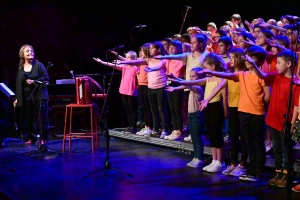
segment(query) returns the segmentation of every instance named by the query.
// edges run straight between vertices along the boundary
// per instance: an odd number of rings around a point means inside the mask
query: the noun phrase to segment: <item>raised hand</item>
[[[258,25],[261,27],[267,28],[271,25],[265,22],[263,22]]]
[[[250,56],[246,55],[241,57],[243,58],[242,59],[246,61],[247,62],[251,63],[253,65],[257,64],[255,62]]]
[[[298,80],[294,80],[293,83],[299,86],[300,86],[300,79],[296,79]],[[298,73],[299,75],[299,70]]]
[[[265,23],[264,19],[260,18],[257,19],[259,23]]]
[[[146,72],[152,72],[152,69],[148,67],[145,67],[144,70]]]
[[[272,39],[268,41],[269,45],[276,48],[280,51],[282,50],[286,50],[286,48],[278,43],[277,40],[276,41],[273,37]]]
[[[212,74],[212,71],[207,69],[203,69],[203,70],[197,72],[197,74],[202,75]]]
[[[199,107],[200,105],[199,110],[201,111],[206,108],[209,102],[207,101],[209,100],[201,100],[203,101],[199,102]]]
[[[114,51],[110,51],[112,54],[117,55],[118,55],[118,53]]]
[[[26,82],[29,86],[30,85],[34,83],[34,80],[28,79],[27,78]]]
[[[166,87],[165,90],[169,92],[172,92],[176,89],[174,87],[170,86]]]
[[[167,78],[172,79],[177,79],[176,75],[175,77],[174,74],[170,73],[172,74],[166,74]]]
[[[97,62],[102,63],[104,62],[100,59],[98,58],[94,58],[93,56],[93,59]]]
[[[250,23],[248,22],[250,21],[245,20],[244,23],[250,28],[248,29],[253,29],[253,25]]]
[[[255,46],[256,44],[248,38],[247,39],[247,40],[242,41],[252,46]]]
[[[168,81],[170,81],[178,83],[181,81],[179,79],[169,78],[168,77]]]

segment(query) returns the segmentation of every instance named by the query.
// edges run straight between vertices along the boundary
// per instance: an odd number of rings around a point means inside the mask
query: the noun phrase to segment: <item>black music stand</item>
[[[14,137],[12,135],[8,133],[9,132],[13,130],[12,126],[6,121],[2,120],[0,120],[0,124],[2,127],[6,127],[7,130],[7,136],[5,136],[9,138],[4,139],[3,143],[0,144],[0,146],[3,145],[3,146],[11,144],[23,144],[23,142],[20,138],[20,135],[16,134],[18,133],[14,134],[19,138],[12,138],[8,137],[10,136]],[[0,91],[8,98],[14,97],[15,96],[14,92],[13,92],[7,87],[5,83],[0,83]],[[15,132],[19,131],[18,130],[18,129],[15,117],[15,109],[14,111],[14,124]]]

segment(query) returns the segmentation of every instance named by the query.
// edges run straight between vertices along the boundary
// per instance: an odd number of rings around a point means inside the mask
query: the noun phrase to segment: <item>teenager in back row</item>
[[[185,76],[185,80],[190,80],[189,74],[188,72],[193,68],[197,67],[201,67],[204,59],[208,52],[205,51],[207,44],[207,36],[204,34],[194,34],[191,39],[191,53],[186,53],[170,55],[164,55],[156,56],[155,59],[162,59],[175,60],[179,60],[183,61],[184,64],[186,64],[186,68],[184,78]],[[184,96],[188,97],[189,90],[185,88],[184,92],[185,90]],[[189,137],[184,139],[189,141],[191,140],[190,135]],[[187,113],[187,109],[184,113],[184,114],[186,118]]]

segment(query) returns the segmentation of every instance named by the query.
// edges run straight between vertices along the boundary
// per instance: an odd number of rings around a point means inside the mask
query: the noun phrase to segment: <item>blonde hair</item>
[[[134,51],[129,51],[125,54],[129,54],[132,59],[137,59],[137,53]]]
[[[31,48],[33,51],[34,53],[34,48],[30,45],[26,44],[22,46],[19,51],[19,60],[20,58],[19,64],[19,68],[22,68],[25,62],[24,53],[24,49],[27,47]]]

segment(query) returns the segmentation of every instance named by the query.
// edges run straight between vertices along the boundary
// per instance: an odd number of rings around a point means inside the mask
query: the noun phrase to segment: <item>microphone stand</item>
[[[183,26],[185,22],[188,12],[190,8],[190,7],[187,6],[186,12],[183,20],[179,34],[183,33],[182,32]]]
[[[107,172],[110,170],[113,170],[126,175],[130,177],[133,177],[133,175],[122,171],[118,169],[112,167],[111,163],[110,165],[109,157],[110,153],[109,154],[110,147],[109,149],[110,141],[110,137],[109,130],[107,126],[107,115],[108,111],[107,106],[107,101],[110,91],[112,83],[113,76],[115,72],[116,64],[115,62],[115,67],[113,67],[112,75],[111,76],[108,87],[106,97],[103,104],[102,110],[99,121],[103,120],[104,131],[106,132],[106,156],[105,163],[104,167],[101,168],[93,172],[83,175],[83,178],[86,178],[96,173],[100,172],[104,170]],[[116,57],[116,61],[117,59],[119,54],[117,52]],[[105,86],[103,87],[105,88]],[[103,90],[105,91],[105,89]]]
[[[36,90],[38,87],[40,92],[39,107],[38,114],[39,134],[39,141],[38,150],[29,151],[21,154],[24,154],[28,156],[36,154],[42,154],[38,157],[42,160],[46,159],[45,158],[45,154],[47,154],[50,156],[60,156],[63,154],[61,153],[56,152],[52,151],[49,151],[45,140],[43,131],[44,127],[43,122],[45,120],[43,115],[41,119],[41,107],[46,105],[42,104],[43,99],[44,89],[45,88],[47,87],[48,82],[41,81],[41,83],[37,83],[36,82],[35,87],[29,96],[26,100],[29,101]],[[47,70],[45,70],[45,71],[41,77],[44,77],[45,73],[46,75]],[[45,68],[48,69],[48,68],[49,67]],[[43,140],[42,138],[43,135]],[[43,141],[43,145],[42,143]]]
[[[133,29],[136,27],[133,27],[130,32],[130,38],[133,40],[131,42],[126,49],[129,50],[127,49],[131,49],[130,48],[134,43],[137,38],[142,31],[142,27],[139,27],[138,31],[134,38],[133,38],[131,34]],[[116,61],[118,58],[118,53],[116,56]]]
[[[285,116],[284,114],[285,119],[284,128],[285,139],[285,143],[288,144],[288,158],[287,162],[288,167],[287,172],[288,172],[287,177],[287,181],[286,190],[287,200],[291,200],[291,193],[293,178],[293,174],[291,170],[293,169],[293,166],[291,166],[291,162],[290,162],[293,158],[293,148],[291,138],[291,124],[289,121],[289,113],[291,106],[293,86],[294,82],[293,83],[294,71],[296,63],[297,50],[299,34],[299,29],[298,27],[296,36],[297,38],[296,43],[296,47],[295,52],[292,48],[293,54],[294,52],[293,58],[291,70],[292,70],[292,76],[290,82],[289,94],[288,101],[287,110]]]

